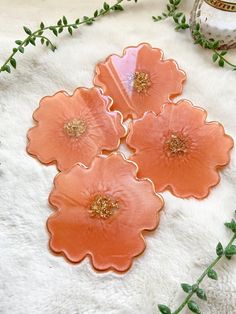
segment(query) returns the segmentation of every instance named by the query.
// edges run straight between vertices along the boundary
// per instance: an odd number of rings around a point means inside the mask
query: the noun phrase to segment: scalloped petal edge
[[[217,180],[212,184],[208,186],[205,190],[205,192],[200,195],[193,195],[193,193],[187,193],[183,195],[180,195],[172,184],[167,184],[156,193],[159,193],[167,191],[171,192],[173,195],[179,198],[189,198],[193,197],[200,200],[206,198],[210,193],[212,188],[219,184],[221,180],[221,178],[219,172],[221,170],[227,165],[229,164],[230,160],[230,155],[231,151],[234,147],[234,142],[233,138],[229,135],[225,133],[225,131],[224,127],[221,123],[217,121],[213,121],[207,122],[206,120],[208,115],[207,111],[203,108],[198,106],[193,105],[193,104],[190,100],[186,99],[180,99],[177,103],[171,102],[167,102],[163,104],[161,108],[161,112],[158,114],[152,111],[149,111],[145,112],[141,118],[135,119],[131,122],[130,123],[128,127],[128,133],[126,139],[126,143],[129,148],[133,151],[133,153],[130,157],[130,158],[138,152],[141,150],[133,146],[130,142],[130,138],[132,137],[133,131],[133,125],[136,121],[140,121],[144,119],[147,115],[151,113],[157,117],[164,111],[164,107],[169,104],[178,105],[179,103],[184,101],[189,103],[189,105],[195,109],[202,111],[204,119],[203,120],[206,125],[215,124],[217,124],[222,127],[222,128],[224,132],[224,136],[230,139],[231,139],[232,143],[231,147],[228,149],[227,154],[227,161],[214,167],[214,169],[217,175]]]
[[[102,62],[97,63],[95,67],[93,83],[95,87],[101,88],[104,92],[105,95],[109,95],[109,91],[107,89],[106,85],[105,85],[100,81],[99,77],[101,73],[99,67],[99,65],[107,66],[106,65],[113,56],[115,56],[121,59],[126,55],[128,49],[137,48],[143,45],[145,45],[154,50],[159,50],[161,55],[160,61],[164,63],[168,62],[172,62],[176,67],[177,71],[182,72],[183,76],[183,78],[180,83],[180,87],[178,92],[172,93],[168,95],[168,99],[167,101],[171,102],[171,99],[181,94],[182,94],[184,86],[183,85],[187,78],[187,75],[185,71],[181,69],[180,68],[178,64],[175,60],[171,58],[167,59],[164,59],[164,54],[163,50],[159,48],[153,47],[149,43],[145,42],[143,42],[135,46],[133,45],[125,47],[120,55],[118,54],[111,54]],[[127,120],[130,116],[132,117],[132,113],[130,113],[126,115],[123,115],[124,121]],[[114,105],[114,101],[113,104],[111,105]]]
[[[27,140],[28,142],[26,148],[26,152],[31,156],[36,159],[42,164],[48,166],[55,165],[57,169],[60,172],[64,170],[61,170],[57,160],[55,157],[50,158],[50,160],[46,161],[40,161],[44,158],[41,158],[40,154],[34,153],[29,152],[29,148],[31,140],[29,135],[30,131],[38,127],[38,126],[40,122],[34,117],[36,112],[42,107],[42,101],[46,98],[52,98],[56,96],[58,94],[62,93],[68,97],[73,97],[78,90],[87,90],[87,91],[95,88],[99,91],[101,95],[104,99],[104,101],[107,101],[107,105],[106,109],[107,113],[117,113],[120,118],[120,123],[124,130],[123,134],[119,139],[117,144],[118,145],[113,148],[106,147],[104,146],[99,149],[96,156],[103,153],[103,151],[115,151],[119,148],[121,143],[121,139],[126,138],[128,131],[125,127],[124,124],[124,118],[121,112],[117,110],[112,110],[111,112],[111,108],[113,104],[113,99],[110,97],[104,94],[103,90],[101,88],[97,87],[88,88],[84,87],[79,87],[74,90],[72,94],[69,94],[67,91],[61,90],[57,92],[50,96],[45,96],[40,100],[38,108],[33,112],[32,117],[32,118],[36,125],[30,128],[27,132]]]
[[[51,207],[55,210],[54,214],[50,215],[48,219],[46,224],[48,232],[50,236],[49,243],[48,245],[51,251],[56,255],[62,256],[68,261],[74,264],[77,264],[83,261],[88,257],[91,265],[96,271],[103,272],[112,271],[116,272],[120,274],[127,272],[131,267],[134,261],[134,259],[141,255],[145,251],[146,247],[146,241],[143,235],[144,231],[152,231],[156,230],[160,222],[160,213],[163,209],[165,204],[163,197],[155,191],[155,187],[152,181],[148,178],[137,178],[138,169],[138,165],[134,162],[127,159],[123,153],[119,152],[114,152],[108,155],[100,155],[96,156],[96,158],[109,158],[113,156],[121,156],[124,161],[134,165],[135,169],[135,175],[134,173],[135,179],[139,182],[149,182],[151,186],[153,194],[159,198],[161,205],[160,209],[157,212],[156,220],[156,224],[154,228],[143,228],[138,234],[141,239],[142,239],[143,243],[143,247],[140,252],[129,259],[129,263],[127,263],[127,267],[123,269],[119,269],[114,266],[110,266],[106,268],[98,267],[94,262],[94,257],[93,253],[89,252],[82,257],[82,258],[78,260],[74,260],[70,258],[66,251],[61,250],[57,250],[52,247],[51,242],[53,235],[49,228],[48,223],[49,219],[54,216],[58,214],[61,210],[52,204],[50,200],[51,195],[56,187],[56,183],[57,177],[61,175],[59,172],[55,177],[53,183],[53,188],[51,193],[49,194],[48,201]],[[66,173],[70,172],[73,167],[79,166],[88,169],[92,166],[96,159],[94,158],[90,166],[86,166],[79,162],[75,164],[69,169],[62,172]]]

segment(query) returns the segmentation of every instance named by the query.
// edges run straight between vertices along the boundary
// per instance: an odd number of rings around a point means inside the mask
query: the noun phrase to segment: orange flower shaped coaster
[[[99,63],[96,68],[96,75],[94,79],[94,84],[102,87],[104,93],[112,97],[114,101],[113,108],[120,111],[126,119],[129,115],[134,118],[141,117],[143,113],[149,110],[159,113],[161,105],[165,102],[169,101],[172,97],[176,96],[182,93],[183,83],[186,79],[186,75],[183,71],[179,69],[177,63],[173,60],[163,60],[163,52],[157,48],[152,48],[148,43],[143,43],[136,47],[129,47],[124,50],[123,56],[113,55],[109,56],[104,63]]]
[[[172,103],[168,103],[164,105],[159,116],[152,112],[148,112],[140,119],[132,123],[130,127],[130,132],[127,138],[127,144],[136,151],[130,159],[139,165],[139,176],[152,179],[157,191],[169,190],[175,195],[179,197],[188,197],[192,196],[201,199],[208,195],[210,188],[218,184],[220,180],[218,170],[229,163],[230,159],[230,151],[233,146],[233,141],[231,137],[225,134],[223,126],[217,122],[205,122],[207,112],[201,108],[195,107],[188,100],[181,100],[176,105]]]
[[[111,102],[110,98],[102,94],[100,89],[94,88],[90,89],[82,88],[78,88],[71,97],[65,92],[59,92],[50,97],[45,97],[41,100],[39,108],[34,112],[33,117],[38,124],[29,130],[28,135],[29,142],[27,148],[28,153],[38,158],[42,163],[49,164],[55,162],[59,170],[63,170],[67,169],[77,162],[81,162],[87,165],[91,162],[93,158],[103,150],[114,150],[118,148],[120,143],[120,138],[125,136],[126,132],[122,124],[122,117],[120,113],[110,111]]]
[[[108,156],[96,156],[89,168],[79,163],[73,166],[70,170],[60,173],[55,179],[54,188],[49,197],[49,202],[56,210],[54,214],[49,217],[47,224],[48,229],[51,235],[50,247],[54,253],[61,253],[71,262],[81,262],[86,256],[90,257],[94,268],[101,271],[112,270],[123,272],[130,268],[134,257],[139,255],[145,250],[145,244],[142,232],[146,230],[152,230],[156,228],[159,222],[159,212],[163,206],[163,199],[155,193],[153,185],[148,179],[136,179],[137,166],[133,163],[124,159],[123,155],[114,153]]]

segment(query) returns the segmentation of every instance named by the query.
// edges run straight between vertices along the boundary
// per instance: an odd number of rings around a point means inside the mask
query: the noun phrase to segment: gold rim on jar
[[[224,11],[231,12],[236,12],[236,3],[226,1],[216,0],[204,0],[205,2],[213,7]]]

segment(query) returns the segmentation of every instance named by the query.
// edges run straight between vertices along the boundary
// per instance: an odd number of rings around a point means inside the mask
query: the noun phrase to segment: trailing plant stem
[[[22,41],[18,40],[16,41],[17,47],[13,48],[13,52],[11,54],[0,68],[0,73],[5,71],[9,73],[11,72],[10,64],[16,69],[16,60],[14,59],[15,55],[19,52],[24,53],[24,48],[29,44],[36,45],[35,41],[38,39],[41,39],[42,46],[45,43],[53,51],[55,51],[56,47],[48,37],[44,36],[44,31],[50,31],[56,36],[63,32],[64,29],[67,29],[71,36],[73,31],[83,24],[90,25],[96,20],[100,17],[107,14],[112,11],[121,11],[124,9],[120,4],[126,0],[116,0],[116,4],[110,5],[104,2],[102,9],[96,10],[92,16],[88,17],[84,16],[82,19],[78,19],[73,23],[68,24],[65,16],[58,21],[56,25],[47,26],[45,27],[43,23],[40,24],[40,28],[33,32],[25,26],[24,29],[28,36]],[[135,3],[138,0],[134,0]],[[126,1],[132,1],[128,0]]]
[[[224,61],[224,63],[228,64],[228,65],[234,69],[236,69],[236,64],[234,64],[229,61],[223,56],[222,56],[220,52],[216,50],[213,50],[213,51],[217,56],[218,54],[218,57]]]
[[[207,275],[209,271],[209,270],[213,269],[213,268],[221,259],[224,255],[220,256],[217,256],[217,257],[208,267],[202,274],[198,279],[196,282],[196,285],[199,286],[200,284]],[[173,314],[177,314],[181,312],[183,308],[187,305],[190,300],[195,293],[195,291],[191,291],[187,296],[183,302],[173,313]],[[236,232],[231,239],[226,247],[226,249],[230,247],[236,239]]]

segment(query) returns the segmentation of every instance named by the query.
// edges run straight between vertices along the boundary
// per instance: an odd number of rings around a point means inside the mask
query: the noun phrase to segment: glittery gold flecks
[[[142,93],[146,92],[151,85],[150,77],[148,73],[142,72],[135,72],[133,76],[132,86],[138,93]]]
[[[168,155],[181,155],[187,152],[188,148],[188,140],[184,137],[180,135],[175,134],[171,134],[171,135],[165,143],[165,149]]]
[[[78,119],[73,119],[68,122],[64,124],[64,130],[67,134],[68,136],[73,137],[78,137],[85,133],[87,126],[86,122],[84,120]]]
[[[117,201],[112,200],[109,196],[103,195],[96,195],[90,207],[89,212],[92,217],[103,218],[101,219],[106,219],[110,217],[114,214],[115,210],[118,209],[118,205]]]

